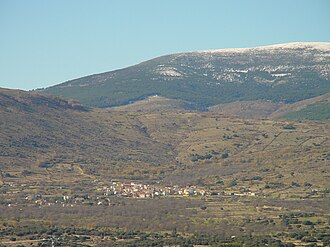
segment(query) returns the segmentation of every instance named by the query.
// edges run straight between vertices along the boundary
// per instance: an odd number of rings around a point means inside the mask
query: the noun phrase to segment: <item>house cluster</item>
[[[113,197],[144,198],[156,198],[168,196],[203,196],[210,195],[209,191],[198,188],[195,186],[188,186],[180,187],[176,185],[172,186],[162,186],[158,184],[154,185],[144,184],[128,181],[124,182],[111,182],[110,185],[99,187],[96,193],[79,195],[80,194],[68,195],[59,195],[55,196],[50,194],[44,194],[26,195],[22,198],[24,201],[40,207],[45,207],[55,205],[60,205],[64,207],[73,207],[77,205],[105,205],[112,206],[117,204],[110,198]],[[8,200],[7,205],[10,207],[16,206],[20,203]]]
[[[205,196],[207,193],[207,191],[199,189],[194,186],[188,186],[182,187],[176,186],[161,186],[144,184],[132,182],[112,182],[111,186],[106,186],[99,189],[103,191],[105,196],[129,197],[136,198],[153,198],[157,197],[174,195],[181,196],[194,196],[198,195]]]

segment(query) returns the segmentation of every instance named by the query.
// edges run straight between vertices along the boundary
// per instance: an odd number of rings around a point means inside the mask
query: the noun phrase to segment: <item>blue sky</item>
[[[121,0],[58,0],[54,1],[38,0],[21,1],[17,0],[0,0],[0,87],[27,89],[45,87],[87,75],[122,68],[161,55],[178,52],[233,47],[249,47],[299,41],[330,41],[330,0],[324,0],[209,0]]]

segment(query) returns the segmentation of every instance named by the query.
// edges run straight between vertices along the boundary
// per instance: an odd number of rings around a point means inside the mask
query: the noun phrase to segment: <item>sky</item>
[[[330,0],[162,0],[58,0],[54,1],[38,0],[0,0],[0,87],[23,89],[27,90],[46,87],[84,76],[126,67],[162,55],[179,52],[213,49],[247,47],[293,42],[330,42]]]

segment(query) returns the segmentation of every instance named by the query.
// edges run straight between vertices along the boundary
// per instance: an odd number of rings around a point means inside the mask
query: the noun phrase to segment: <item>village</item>
[[[113,181],[106,185],[99,185],[88,191],[82,191],[79,193],[70,193],[66,192],[62,193],[51,194],[40,192],[36,194],[24,192],[29,190],[30,186],[26,184],[19,185],[14,183],[8,183],[2,187],[7,189],[6,196],[1,204],[5,204],[9,207],[13,207],[22,203],[22,202],[43,207],[43,206],[60,205],[64,207],[72,207],[76,205],[105,205],[110,206],[115,204],[111,198],[129,198],[150,199],[171,196],[179,196],[177,197],[186,196],[204,196],[211,193],[203,189],[200,189],[195,186],[186,186],[182,187],[176,186],[166,186],[145,184],[128,181]],[[93,181],[97,184],[97,181]]]
[[[206,190],[200,189],[195,186],[188,186],[182,187],[176,186],[158,186],[125,181],[126,182],[114,181],[109,185],[96,188],[96,193],[93,193],[81,195],[63,195],[63,197],[55,199],[54,197],[43,196],[39,195],[37,197],[31,198],[27,197],[26,200],[30,200],[37,199],[33,201],[36,205],[43,206],[50,206],[54,204],[60,204],[64,207],[73,207],[76,205],[93,205],[114,206],[118,204],[113,198],[128,198],[149,199],[153,199],[162,197],[175,196],[179,197],[200,196],[205,196],[210,193]]]
[[[14,183],[6,186],[11,189],[6,193],[9,197],[2,201],[9,207],[17,206],[23,202],[41,207],[56,205],[60,205],[64,207],[73,207],[79,205],[96,205],[111,206],[118,205],[113,198],[153,199],[165,197],[195,197],[220,196],[256,196],[256,194],[252,192],[233,192],[227,191],[217,192],[213,190],[190,185],[182,186],[175,185],[171,186],[163,186],[159,184],[145,184],[133,181],[111,181],[108,185],[100,184],[89,191],[80,191],[83,193],[58,193],[58,195],[42,193],[34,194],[18,192],[24,188],[28,189],[28,185],[24,184],[18,187]],[[17,200],[13,200],[10,195],[22,195],[15,199]]]
[[[208,193],[206,190],[199,189],[195,186],[190,186],[180,187],[176,185],[172,186],[163,186],[165,187],[138,183],[132,182],[112,182],[112,185],[103,187],[98,189],[104,191],[104,195],[109,196],[127,197],[138,198],[153,198],[157,197],[174,195],[183,196],[195,196],[199,195],[204,196]]]

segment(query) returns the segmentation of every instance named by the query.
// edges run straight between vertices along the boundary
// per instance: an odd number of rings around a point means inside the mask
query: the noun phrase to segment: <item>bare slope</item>
[[[142,123],[133,115],[98,110],[87,110],[83,108],[74,106],[65,100],[22,91],[10,90],[1,90],[0,99],[0,124],[1,128],[0,137],[0,147],[1,171],[12,171],[14,176],[20,177],[25,170],[46,174],[46,169],[63,164],[78,164],[82,167],[90,165],[95,168],[98,164],[105,164],[115,163],[127,165],[136,162],[153,164],[166,163],[166,160],[173,160],[172,149],[168,144],[153,140]],[[92,168],[88,171],[93,172]]]
[[[227,181],[237,176],[241,178],[243,169],[246,176],[260,175],[260,169],[270,169],[266,176],[269,181],[277,181],[277,175],[306,170],[305,176],[299,177],[299,182],[315,184],[322,186],[327,173],[322,173],[328,160],[329,138],[329,122],[319,123],[315,122],[295,123],[267,120],[242,120],[238,118],[228,118],[219,113],[177,112],[144,113],[134,112],[117,112],[106,109],[92,109],[84,111],[67,108],[52,108],[56,101],[67,102],[62,99],[46,98],[47,104],[38,104],[37,108],[33,108],[31,103],[20,102],[33,109],[28,111],[6,106],[0,107],[1,115],[0,150],[1,170],[11,176],[24,177],[24,170],[30,171],[40,178],[51,172],[52,178],[62,179],[67,166],[77,166],[69,174],[70,179],[83,174],[104,179],[121,178],[163,180],[179,183],[213,183],[215,176],[222,177]],[[25,92],[10,91],[2,92],[3,99],[1,105],[10,97],[16,105],[19,100],[17,93],[23,98],[37,98],[42,96]],[[289,176],[285,176],[284,185],[293,179]],[[308,172],[310,167],[318,167],[317,173],[315,169]]]
[[[273,103],[269,101],[238,101],[234,102],[225,104],[221,104],[209,107],[208,110],[212,112],[218,112],[228,116],[236,116],[242,118],[267,118],[274,112],[281,108],[284,104],[278,103]]]

